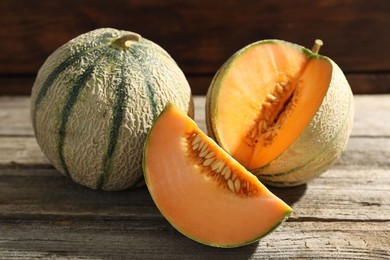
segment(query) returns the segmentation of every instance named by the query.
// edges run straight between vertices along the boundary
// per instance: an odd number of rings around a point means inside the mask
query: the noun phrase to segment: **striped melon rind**
[[[332,79],[326,95],[319,109],[304,131],[292,145],[276,159],[267,165],[259,169],[251,171],[257,175],[262,182],[275,186],[296,186],[307,182],[318,176],[327,170],[341,155],[347,144],[352,129],[354,114],[354,108],[353,95],[349,85],[343,73],[337,64],[328,59],[332,66]]]
[[[168,102],[174,102],[182,111],[192,115],[193,107],[190,87],[183,73],[166,51],[156,44],[134,33],[108,28],[102,28],[81,35],[65,44],[50,55],[40,69],[32,89],[31,100],[31,114],[34,131],[38,144],[55,168],[75,181],[90,188],[109,190],[119,190],[135,186],[142,178],[142,156],[145,139],[152,124]],[[115,40],[129,34],[131,41],[123,42],[122,48]]]

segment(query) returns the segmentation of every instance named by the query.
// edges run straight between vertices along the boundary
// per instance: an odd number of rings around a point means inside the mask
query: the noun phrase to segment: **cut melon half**
[[[146,184],[155,203],[163,215],[177,230],[195,241],[212,246],[221,247],[236,247],[256,241],[273,230],[289,216],[292,210],[287,204],[273,194],[253,175],[222,149],[210,138],[199,129],[195,122],[172,104],[168,104],[156,121],[149,133],[145,146],[143,164]]]
[[[316,41],[312,51],[298,45],[280,40],[264,40],[249,45],[240,50],[224,63],[215,76],[208,91],[206,103],[206,121],[209,134],[220,146],[265,183],[277,186],[294,186],[307,182],[323,172],[338,159],[346,145],[351,131],[353,118],[353,96],[349,85],[341,69],[329,58],[318,54],[322,41]]]

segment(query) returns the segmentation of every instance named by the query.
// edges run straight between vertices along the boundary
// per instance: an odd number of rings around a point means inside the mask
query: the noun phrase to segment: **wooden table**
[[[233,259],[264,258],[318,258],[390,259],[390,95],[372,95],[368,96],[355,96],[356,110],[354,128],[346,151],[335,165],[320,177],[306,185],[287,189],[269,188],[295,209],[293,215],[275,231],[257,243],[235,249],[222,249],[205,246],[188,239],[173,229],[158,211],[145,187],[118,192],[95,191],[76,184],[52,168],[37,146],[30,123],[29,114],[29,97],[0,97],[0,259],[62,258],[81,259]],[[204,97],[195,97],[196,120],[204,130]]]

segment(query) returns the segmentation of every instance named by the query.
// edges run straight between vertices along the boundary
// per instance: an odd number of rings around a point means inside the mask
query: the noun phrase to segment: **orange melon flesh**
[[[212,139],[207,137],[190,118],[170,103],[161,114],[150,131],[145,145],[144,158],[144,173],[147,186],[156,205],[169,222],[179,231],[185,235],[203,244],[220,247],[233,247],[243,245],[255,241],[268,233],[278,226],[292,211],[290,207],[270,192],[259,180],[219,147]],[[192,142],[198,134],[210,151],[214,151],[215,162],[218,160],[223,161],[225,166],[231,168],[231,176],[241,181],[241,188],[231,191],[224,177],[210,168],[213,164],[206,166],[202,165],[205,160],[199,159],[199,152],[194,151]]]
[[[214,135],[220,145],[238,161],[249,169],[257,169],[268,164],[275,159],[293,143],[303,131],[313,117],[320,106],[327,91],[331,78],[332,68],[330,62],[317,56],[305,52],[291,44],[272,42],[259,44],[243,50],[224,71],[224,75],[217,88],[215,111]],[[268,94],[276,93],[276,85],[281,82],[288,82],[290,90],[281,101],[280,107],[276,111],[275,121],[285,119],[273,138],[270,145],[265,145],[265,141],[259,133],[254,133],[254,141],[247,143],[248,136],[256,125],[260,112]],[[293,105],[287,106],[293,100]]]

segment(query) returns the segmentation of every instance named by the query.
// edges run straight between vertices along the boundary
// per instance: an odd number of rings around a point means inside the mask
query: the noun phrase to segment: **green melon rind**
[[[217,131],[218,121],[216,109],[218,108],[219,98],[218,98],[222,82],[226,73],[234,63],[235,59],[243,52],[256,45],[266,43],[274,43],[285,44],[302,51],[310,58],[322,59],[331,63],[333,76],[326,95],[318,111],[314,116],[305,130],[285,151],[269,164],[258,169],[248,169],[253,173],[264,183],[274,186],[296,186],[305,183],[318,176],[325,171],[339,158],[347,143],[352,128],[354,112],[353,95],[344,74],[337,64],[328,58],[314,53],[308,49],[299,45],[279,40],[264,40],[249,45],[238,51],[226,61],[214,77],[207,94],[206,99],[206,122],[208,133],[218,144],[221,144],[221,139]],[[221,146],[228,152],[226,147]],[[309,143],[307,140],[313,140]]]
[[[36,138],[41,149],[57,170],[69,176],[78,183],[91,188],[109,190],[121,190],[137,185],[142,177],[142,149],[147,132],[157,116],[168,101],[174,101],[182,111],[187,112],[191,107],[191,90],[183,73],[172,58],[158,45],[142,37],[127,49],[110,48],[111,43],[118,38],[131,32],[107,28],[102,28],[81,35],[63,45],[50,55],[40,69],[32,89],[31,100],[31,117]],[[99,55],[103,55],[100,59],[96,59]]]
[[[223,245],[217,244],[211,244],[205,241],[197,239],[197,238],[190,235],[186,233],[181,230],[175,225],[174,221],[167,218],[166,219],[170,224],[173,227],[182,234],[190,239],[202,244],[209,246],[221,248],[234,248],[244,246],[255,242],[263,238],[269,234],[285,221],[286,221],[293,211],[290,207],[290,210],[287,210],[285,214],[281,218],[279,222],[275,223],[275,225],[271,227],[268,231],[254,238],[244,242],[237,244],[227,244]],[[144,148],[142,166],[144,174],[144,179],[147,187],[156,206],[159,210],[161,214],[165,217],[164,210],[160,209],[158,204],[155,199],[152,187],[148,180],[148,174],[146,164],[148,149],[148,144],[152,135],[154,131],[153,131],[155,124],[153,124],[147,136],[145,141]],[[162,117],[163,115],[170,107],[175,106],[175,103],[169,102],[161,113],[156,120],[157,123],[159,117]],[[226,155],[229,156],[231,155]]]
[[[250,170],[263,182],[275,186],[296,186],[307,182],[317,177],[324,172],[340,157],[346,146],[352,129],[354,113],[353,95],[346,79],[340,68],[332,60],[328,59],[332,66],[332,78],[327,93],[318,110],[304,131],[292,145],[278,157],[267,165],[261,168],[254,170]]]

